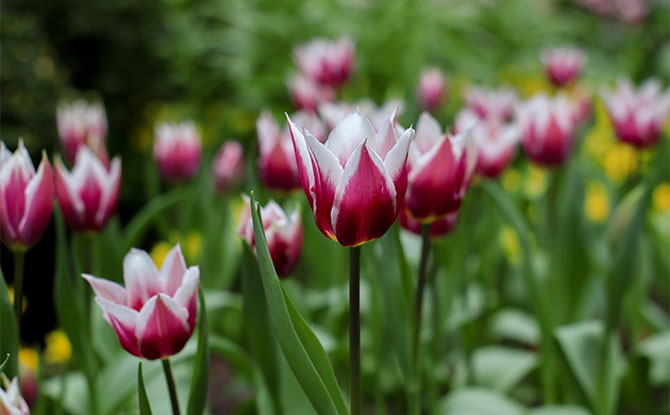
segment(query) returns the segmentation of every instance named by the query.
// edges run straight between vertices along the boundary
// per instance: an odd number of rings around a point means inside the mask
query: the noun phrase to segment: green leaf
[[[0,269],[0,356],[5,355],[9,356],[9,361],[5,360],[2,366],[6,365],[6,373],[9,378],[12,378],[18,374],[18,338],[19,340],[16,318],[2,271]]]
[[[528,415],[590,415],[590,412],[582,407],[573,405],[548,405],[544,406],[538,407],[528,410]]]
[[[503,392],[508,392],[534,368],[537,363],[537,356],[532,352],[525,350],[501,346],[485,346],[474,351],[473,356],[473,362],[474,376],[476,384],[494,389]]]
[[[456,389],[451,392],[438,403],[434,413],[438,415],[466,414],[469,415],[522,415],[525,409],[519,404],[501,393],[482,388],[469,387],[465,388]]]
[[[10,355],[8,352],[7,354],[4,361],[0,364],[0,372],[2,372],[2,371],[9,361]]]
[[[323,380],[316,369],[299,338],[293,325],[287,306],[281,286],[269,253],[260,215],[260,209],[255,200],[252,191],[251,198],[251,206],[257,255],[263,284],[268,304],[271,322],[281,349],[290,367],[314,408],[319,414],[338,414],[337,408]]]
[[[140,415],[151,415],[152,413],[149,401],[146,393],[142,371],[142,362],[140,361],[138,365],[138,395],[139,409]]]
[[[492,333],[496,338],[513,340],[530,345],[537,345],[539,338],[539,330],[536,322],[532,315],[520,310],[511,308],[507,308],[499,310],[493,317],[491,323],[491,329]]]
[[[650,362],[650,367],[649,380],[651,384],[657,386],[665,384],[670,384],[670,329],[665,331],[653,334],[636,344],[634,348],[635,354],[647,357]]]
[[[176,188],[171,191],[154,197],[134,216],[126,226],[124,242],[124,248],[123,252],[128,252],[133,247],[137,245],[143,235],[148,229],[153,220],[163,212],[186,197],[187,193],[183,188]]]
[[[198,292],[198,296],[200,304],[200,319],[198,331],[198,344],[193,371],[187,409],[187,415],[198,415],[202,414],[205,408],[207,395],[207,388],[209,376],[209,354],[208,333],[207,314],[204,295],[201,287]]]

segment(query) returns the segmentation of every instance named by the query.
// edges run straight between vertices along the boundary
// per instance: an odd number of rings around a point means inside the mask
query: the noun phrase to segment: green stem
[[[360,274],[360,266],[361,246],[350,248],[350,275],[349,288],[350,314],[349,318],[350,340],[350,361],[351,415],[360,415],[361,411],[360,361],[360,298],[359,294]]]
[[[22,251],[14,251],[14,308],[17,321],[17,330],[20,337],[21,329],[21,322],[23,310],[23,285],[24,263],[25,253]]]
[[[168,388],[172,407],[173,415],[179,415],[180,413],[179,405],[178,400],[176,388],[174,380],[171,369],[169,358],[165,358],[161,360],[163,367]]]

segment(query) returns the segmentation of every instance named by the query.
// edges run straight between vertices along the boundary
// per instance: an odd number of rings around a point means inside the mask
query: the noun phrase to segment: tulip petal
[[[76,230],[84,229],[84,205],[78,193],[78,189],[75,184],[73,176],[64,166],[61,159],[57,157],[54,163],[55,171],[55,184],[58,203],[65,218],[68,225]]]
[[[384,160],[386,157],[388,152],[395,146],[397,139],[395,126],[396,122],[398,109],[396,108],[384,121],[374,138],[372,147],[377,154]]]
[[[132,354],[141,357],[138,339],[136,335],[136,327],[139,316],[138,312],[128,307],[117,304],[102,297],[96,297],[95,300],[103,310],[105,319],[111,324],[116,333],[123,348]]]
[[[302,186],[311,207],[315,212],[316,206],[315,204],[316,200],[315,185],[316,181],[310,153],[302,129],[292,122],[287,113],[286,115],[290,134],[293,142],[297,165],[299,175]]]
[[[366,139],[374,139],[376,134],[374,128],[366,116],[357,109],[350,113],[341,121],[337,124],[330,134],[326,142],[326,146],[337,158],[343,168],[357,147]]]
[[[264,111],[258,119],[256,123],[257,135],[258,136],[259,148],[261,155],[269,153],[274,147],[279,138],[280,132],[279,126],[269,111]]]
[[[161,291],[161,285],[158,271],[150,256],[143,250],[132,248],[129,253],[125,256],[123,263],[124,279],[128,297],[127,305],[136,310],[141,309],[146,301]]]
[[[143,307],[139,314],[135,335],[139,340],[139,349],[142,356],[151,360],[172,355],[181,350],[188,339],[192,331],[188,326],[188,311],[177,303],[171,298],[163,294],[158,294],[150,299]]]
[[[127,294],[124,287],[112,281],[102,278],[98,278],[88,274],[82,274],[81,276],[89,283],[97,296],[125,307],[127,299]]]
[[[355,246],[378,238],[384,234],[392,224],[397,215],[395,186],[386,172],[382,161],[377,154],[370,150],[364,140],[356,149],[346,166],[341,180],[337,188],[331,218],[338,242],[344,246]]]
[[[110,167],[109,172],[102,177],[103,182],[102,191],[103,191],[100,209],[98,209],[95,219],[97,225],[100,229],[105,225],[115,210],[119,195],[121,180],[121,160],[116,156],[112,161]]]
[[[46,229],[50,221],[53,208],[54,194],[54,185],[52,168],[46,157],[45,152],[36,174],[28,184],[25,190],[25,211],[22,219],[19,225],[18,230],[24,245],[31,246],[38,241]]]
[[[408,128],[401,136],[398,141],[388,153],[384,162],[384,166],[386,171],[390,177],[395,187],[397,200],[396,205],[400,206],[404,198],[407,186],[408,166],[407,161],[409,149],[415,132],[412,128]]]
[[[197,310],[197,294],[199,282],[199,267],[194,266],[189,268],[186,271],[183,277],[183,281],[180,287],[176,291],[173,297],[176,303],[185,308],[188,312],[188,325],[192,329],[195,325]]]
[[[313,168],[315,176],[315,186],[316,202],[314,208],[315,219],[318,226],[327,237],[334,239],[335,234],[331,220],[331,213],[334,201],[336,189],[341,180],[343,174],[343,170],[336,157],[325,145],[321,143],[314,137],[308,133],[306,139],[307,145],[310,151],[312,158]]]
[[[168,295],[173,296],[175,292],[182,284],[182,279],[186,270],[186,265],[179,242],[168,252],[168,253],[161,267],[159,274],[163,289]]]
[[[414,144],[417,148],[419,154],[423,154],[431,150],[437,141],[438,142],[443,136],[442,128],[436,119],[431,116],[428,112],[423,112],[420,116],[417,124]]]

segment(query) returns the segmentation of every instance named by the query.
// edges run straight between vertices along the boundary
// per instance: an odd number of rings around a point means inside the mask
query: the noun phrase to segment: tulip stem
[[[17,322],[17,330],[20,336],[21,328],[21,322],[23,310],[23,284],[24,262],[24,252],[20,251],[14,251],[14,306]]]
[[[172,372],[170,363],[169,358],[165,358],[161,360],[163,367],[168,388],[172,407],[173,415],[179,415],[180,413],[179,405],[178,400],[176,388]]]
[[[359,295],[360,273],[360,266],[361,246],[350,248],[350,279],[349,283],[350,319],[350,377],[351,415],[360,415],[361,411],[360,361],[360,301]]]

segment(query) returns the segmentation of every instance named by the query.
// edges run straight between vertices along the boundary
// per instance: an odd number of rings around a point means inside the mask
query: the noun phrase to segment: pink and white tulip
[[[121,176],[121,160],[117,156],[113,159],[109,169],[96,157],[88,147],[82,147],[78,152],[74,166],[71,172],[67,170],[60,159],[55,160],[55,181],[57,198],[66,222],[71,229],[82,232],[96,232],[101,230],[106,224],[115,210],[119,195]]]
[[[152,360],[172,356],[180,351],[192,334],[196,324],[197,296],[199,281],[199,269],[197,265],[187,268],[179,243],[167,255],[159,271],[146,251],[133,248],[124,258],[123,269],[125,287],[109,280],[86,274],[81,274],[90,284],[96,295],[95,300],[102,309],[104,317],[114,329],[123,348],[135,356]]]
[[[541,57],[545,72],[548,78],[552,84],[558,87],[564,86],[578,78],[582,71],[586,58],[580,50],[570,47],[564,47],[551,49],[544,52]]]
[[[563,164],[570,154],[575,131],[574,106],[562,95],[551,98],[544,95],[537,95],[518,107],[517,120],[522,136],[522,143],[527,156],[537,163],[544,166],[553,167]]]
[[[259,157],[258,161],[259,177],[262,182],[271,189],[283,191],[288,191],[299,188],[300,184],[300,180],[293,147],[288,129],[281,130],[278,124],[270,113],[266,111],[261,114],[256,123],[259,148]]]
[[[216,155],[212,169],[215,186],[218,192],[222,193],[241,182],[244,176],[244,156],[241,144],[238,141],[232,140],[223,144]]]
[[[476,165],[477,155],[475,144],[468,132],[455,135],[445,134],[437,121],[429,113],[423,112],[420,117],[417,126],[415,142],[410,150],[409,157],[410,170],[408,178],[409,183],[405,200],[405,208],[410,216],[422,223],[430,223],[458,210],[464,197]]]
[[[78,100],[70,104],[60,104],[57,110],[57,118],[58,130],[65,157],[68,163],[74,163],[78,150],[82,146],[87,146],[91,148],[93,152],[107,164],[108,158],[105,145],[107,130],[107,121],[104,108],[99,104],[90,104],[82,100]]]
[[[382,236],[394,222],[401,208],[407,185],[407,157],[414,130],[409,128],[399,136],[396,129],[396,111],[389,116],[377,132],[366,116],[359,111],[354,111],[345,117],[333,130],[324,145],[308,131],[289,120],[289,129],[292,137],[302,185],[315,217],[316,224],[325,236],[345,246],[358,246]]]
[[[19,381],[18,377],[14,377],[11,381],[3,374],[0,374],[3,383],[3,387],[0,390],[0,414],[5,415],[30,415],[30,410],[28,405],[22,396],[19,386]]]
[[[465,96],[466,103],[468,107],[477,114],[479,118],[484,119],[495,118],[503,121],[507,121],[512,117],[517,101],[517,97],[514,91],[508,88],[487,89],[476,87],[469,89]]]
[[[423,71],[420,75],[417,91],[417,98],[422,109],[429,111],[434,111],[442,105],[445,97],[447,86],[444,76],[440,70],[436,68],[431,68]]]
[[[451,232],[457,223],[458,215],[458,211],[448,214],[443,218],[433,221],[430,225],[430,235],[432,239],[437,238]],[[421,235],[422,231],[422,223],[408,215],[407,211],[403,209],[400,214],[398,219],[401,227],[408,231],[417,235]]]
[[[391,99],[378,107],[371,99],[362,99],[355,104],[351,104],[343,102],[328,102],[322,103],[319,107],[319,114],[325,123],[327,128],[331,130],[345,118],[348,114],[357,109],[367,116],[372,125],[376,129],[381,128],[386,119],[391,112],[396,111],[397,115],[396,118],[402,115],[404,108],[404,101],[397,99]]]
[[[302,75],[297,75],[289,81],[288,85],[292,100],[295,107],[300,110],[307,110],[316,111],[321,102],[334,100],[335,96],[335,91],[329,85],[320,85],[313,80]]]
[[[189,121],[177,124],[170,122],[160,124],[156,127],[154,143],[154,155],[160,174],[165,180],[172,181],[187,181],[193,178],[198,172],[201,160],[201,137],[194,123]]]
[[[55,192],[54,188],[52,168],[44,152],[42,159],[36,172],[29,154],[20,139],[18,147],[12,155],[3,142],[0,142],[0,234],[2,242],[11,249],[23,251],[31,247],[41,238],[50,222]]]
[[[348,80],[353,70],[354,62],[354,46],[352,41],[346,37],[342,37],[338,40],[334,41],[318,38],[294,49],[294,58],[297,65],[302,74],[314,80],[322,85],[339,86]]]
[[[653,145],[660,137],[664,126],[668,119],[670,108],[670,91],[662,91],[660,83],[654,79],[649,79],[636,90],[629,80],[620,80],[615,90],[606,89],[601,92],[604,101],[618,137],[622,141],[641,148]]]
[[[267,205],[261,208],[261,214],[268,248],[275,268],[280,278],[287,277],[297,264],[300,257],[303,244],[303,229],[300,210],[296,209],[290,216],[272,199]],[[245,194],[244,199],[245,205],[243,209],[237,232],[255,251],[255,242],[250,202],[249,198]]]

